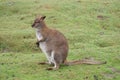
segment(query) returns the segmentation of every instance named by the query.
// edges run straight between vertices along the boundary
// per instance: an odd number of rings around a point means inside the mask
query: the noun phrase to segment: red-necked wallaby
[[[97,61],[89,60],[86,59],[73,61],[69,62],[66,60],[68,53],[68,51],[69,49],[67,40],[63,34],[56,30],[48,28],[45,23],[44,20],[47,17],[45,16],[40,16],[38,17],[37,17],[32,25],[32,27],[36,29],[36,34],[37,40],[36,44],[41,48],[42,52],[44,52],[48,60],[48,62],[42,62],[39,64],[53,64],[54,66],[55,67],[46,68],[49,70],[55,70],[59,69],[61,63],[62,64],[68,65],[81,64],[103,64],[107,62],[101,62]]]

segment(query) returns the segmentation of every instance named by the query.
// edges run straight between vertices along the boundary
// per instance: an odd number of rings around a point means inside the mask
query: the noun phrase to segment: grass
[[[0,0],[0,79],[3,80],[58,80],[62,80],[60,79],[67,80],[119,80],[120,78],[120,25],[119,20],[120,22],[120,5],[119,0],[46,0]],[[37,62],[46,60],[45,55],[37,48],[35,44],[36,40],[35,33],[34,29],[31,28],[31,25],[36,15],[38,15],[39,14],[45,15],[47,16],[46,20],[46,24],[50,27],[55,28],[64,34],[67,38],[69,42],[69,48],[70,46],[68,60],[72,60],[81,59],[88,57],[90,57],[103,61],[107,61],[107,64],[103,65],[82,65],[68,66],[64,66],[62,65],[60,69],[57,71],[48,71],[44,69],[50,66],[46,65],[37,65]]]

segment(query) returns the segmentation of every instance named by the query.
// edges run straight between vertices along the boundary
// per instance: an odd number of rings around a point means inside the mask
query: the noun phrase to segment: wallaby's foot
[[[48,62],[39,62],[38,65],[42,65],[49,64]]]
[[[39,62],[38,65],[46,65],[47,64],[51,66],[55,66],[54,65],[53,63],[45,62]]]
[[[58,70],[60,68],[58,67],[50,67],[45,70]]]
[[[60,66],[61,65],[56,65],[55,63],[54,67],[50,67],[45,70],[58,70]]]
[[[46,70],[53,70],[53,67],[48,67],[50,68],[46,68]]]

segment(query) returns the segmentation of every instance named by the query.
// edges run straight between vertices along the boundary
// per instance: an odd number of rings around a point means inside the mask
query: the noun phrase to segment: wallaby
[[[48,60],[48,62],[42,62],[39,64],[52,64],[55,66],[53,67],[47,68],[47,70],[56,70],[60,68],[60,64],[70,65],[81,64],[105,64],[106,62],[95,61],[91,60],[83,59],[84,60],[79,60],[68,62],[66,59],[68,55],[68,51],[69,49],[67,40],[64,35],[60,32],[56,30],[48,28],[44,21],[44,19],[47,17],[45,16],[40,16],[35,19],[33,25],[32,23],[32,27],[36,29],[36,34],[37,40],[36,44],[41,48],[42,52],[44,52]]]

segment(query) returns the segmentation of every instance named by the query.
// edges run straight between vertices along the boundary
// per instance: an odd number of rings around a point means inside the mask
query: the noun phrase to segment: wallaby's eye
[[[38,23],[40,22],[37,20],[33,22]]]
[[[39,23],[39,20],[36,19],[34,22],[35,23]]]

